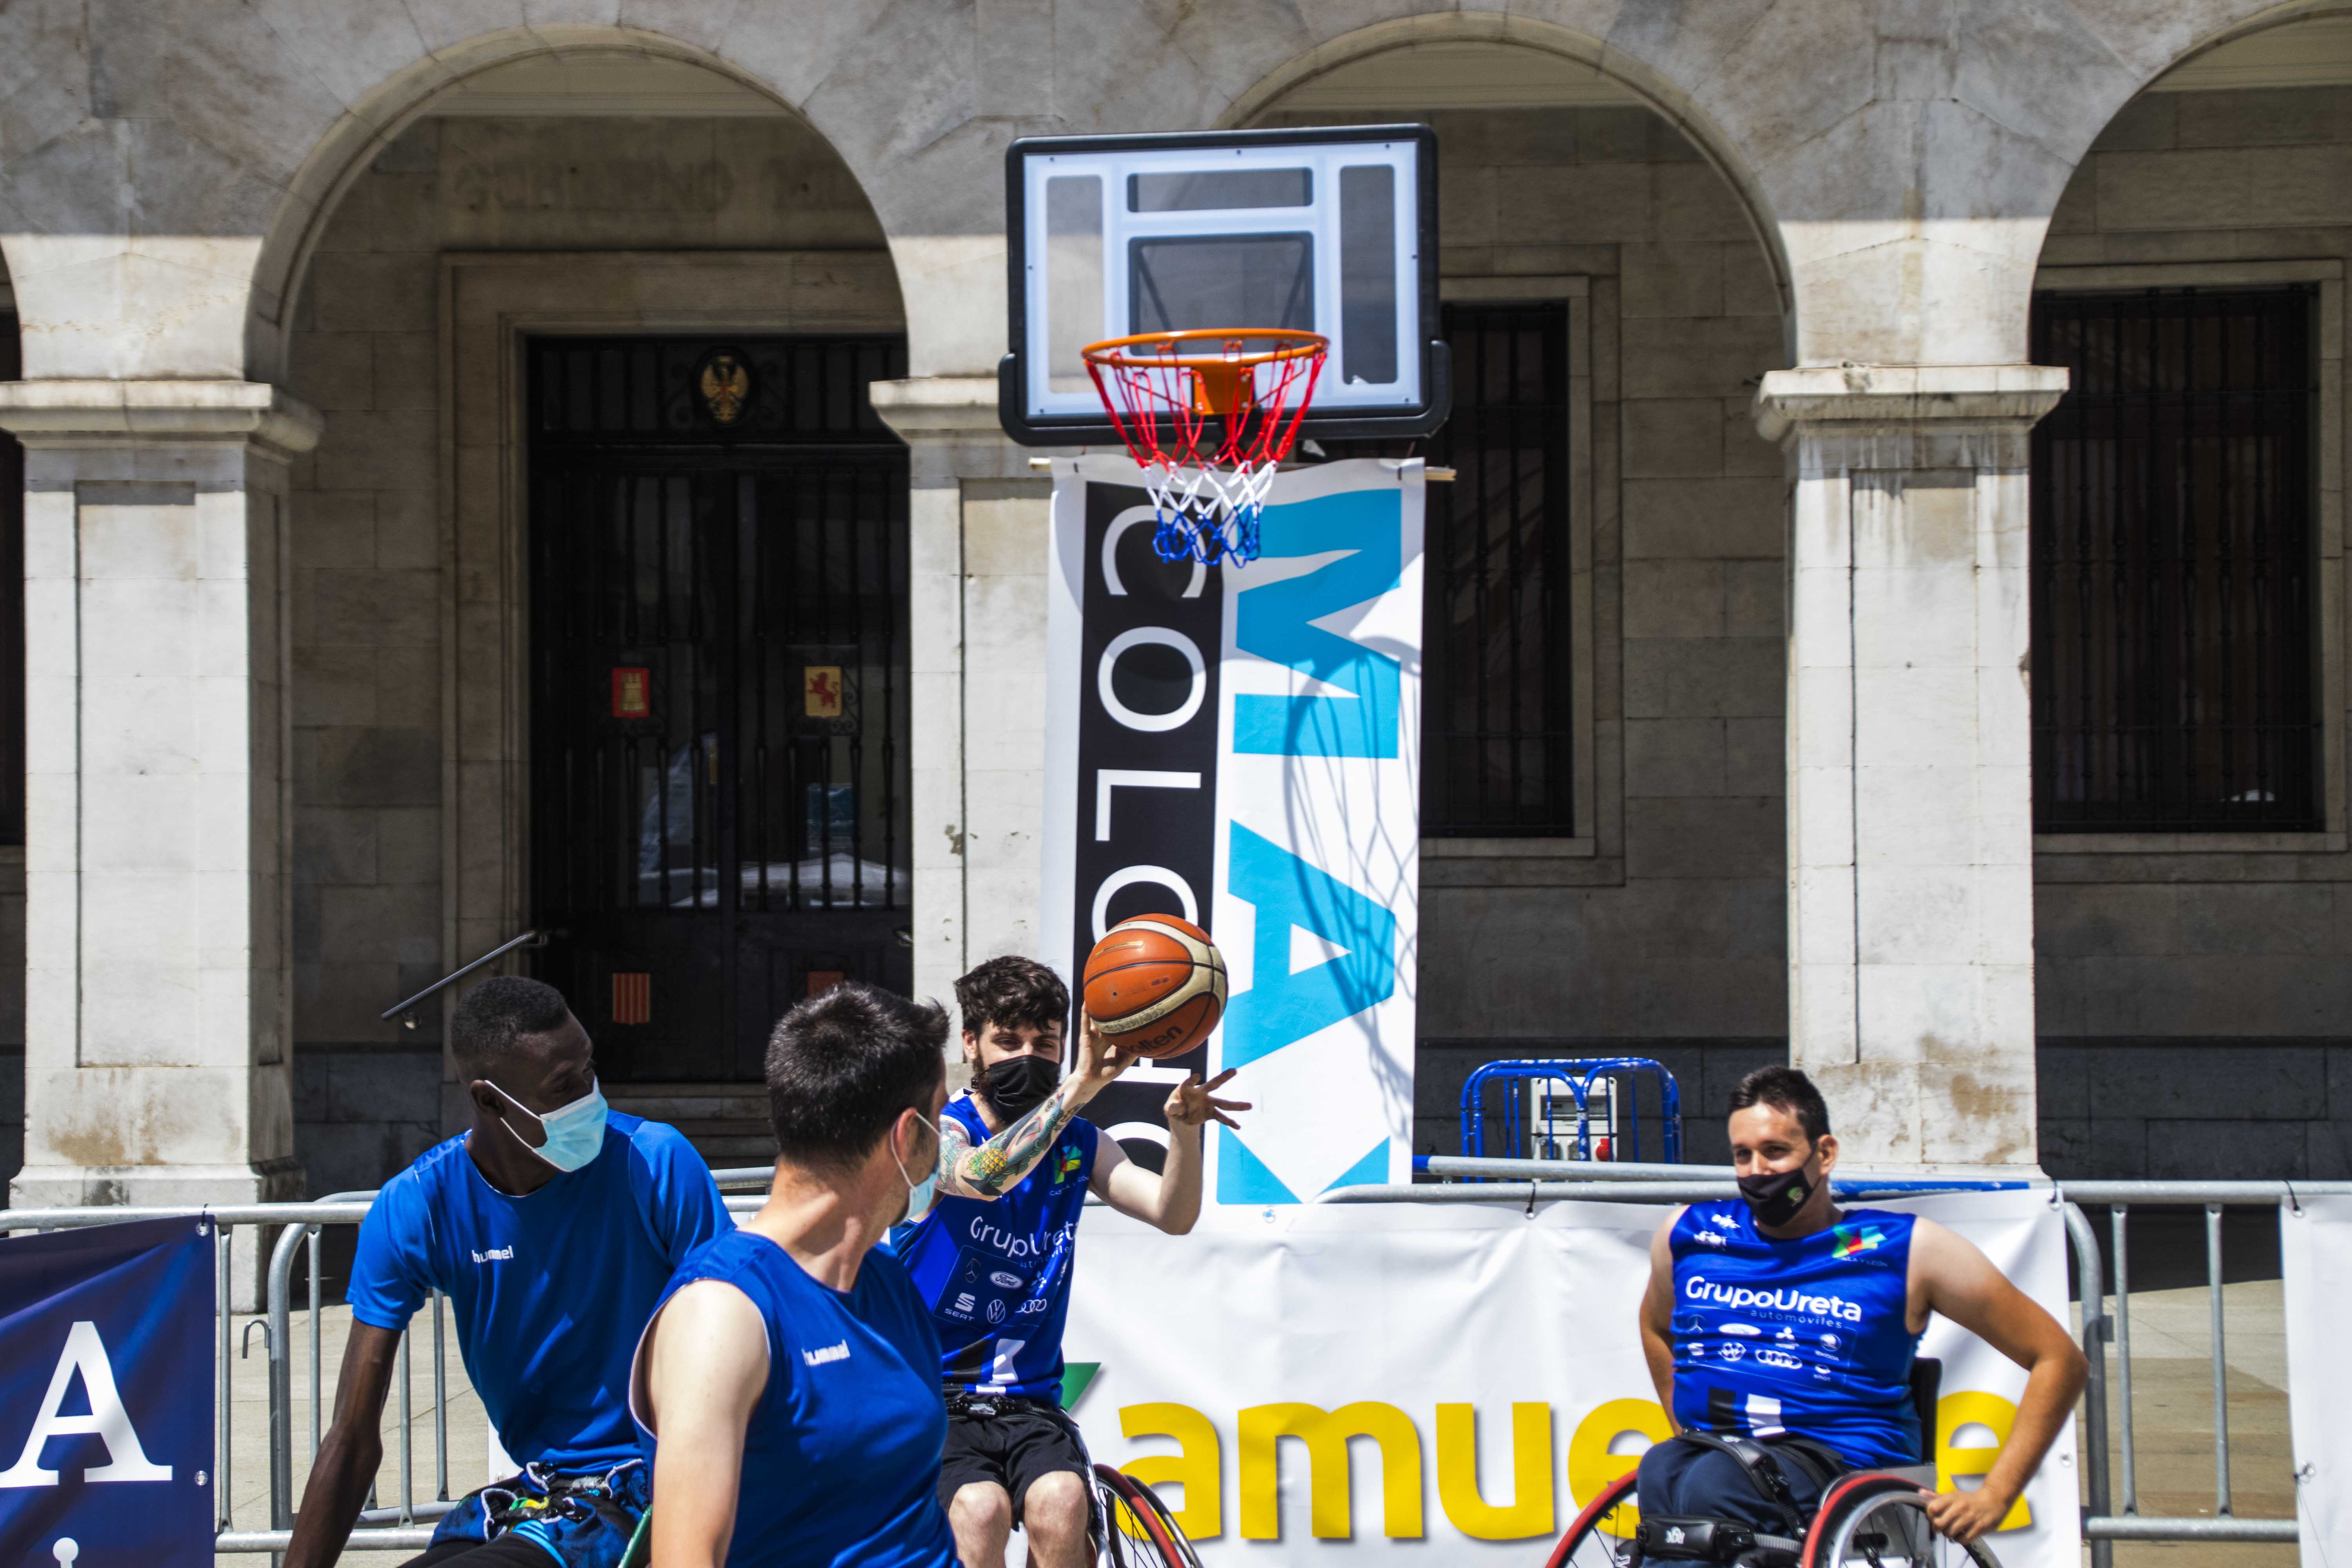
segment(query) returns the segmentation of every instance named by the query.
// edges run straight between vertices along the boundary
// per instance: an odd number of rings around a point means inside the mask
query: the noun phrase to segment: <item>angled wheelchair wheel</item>
[[[1545,1568],[1617,1568],[1632,1560],[1634,1528],[1637,1521],[1636,1473],[1631,1470],[1606,1487],[1579,1515],[1559,1539],[1548,1560]]]
[[[1864,1475],[1844,1479],[1826,1499],[1809,1536],[1801,1568],[2000,1568],[1997,1557],[1982,1541],[1963,1544],[1937,1532],[1929,1522],[1926,1506],[1930,1494],[1911,1483]]]
[[[1094,1468],[1102,1534],[1101,1557],[1112,1568],[1202,1568],[1201,1563],[1173,1515],[1148,1485],[1109,1466],[1097,1463]]]

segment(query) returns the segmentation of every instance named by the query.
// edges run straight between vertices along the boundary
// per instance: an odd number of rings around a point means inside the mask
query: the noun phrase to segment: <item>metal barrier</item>
[[[2079,1282],[2089,1380],[2080,1424],[2087,1495],[2082,1522],[2094,1568],[2109,1568],[2114,1541],[2293,1542],[2298,1538],[2294,1519],[2239,1519],[2232,1510],[2221,1271],[2224,1208],[2294,1205],[2297,1194],[2352,1194],[2352,1183],[2116,1181],[2050,1184],[1864,1172],[1832,1184],[1849,1201],[2035,1186],[2061,1206]],[[319,1239],[324,1226],[359,1223],[376,1194],[352,1192],[308,1203],[191,1207],[90,1207],[0,1211],[0,1232],[49,1230],[151,1218],[208,1216],[215,1226],[217,1284],[215,1507],[218,1552],[283,1552],[293,1524],[292,1278],[297,1254],[308,1249],[309,1454],[317,1454],[323,1421]],[[2134,1441],[2127,1217],[2133,1205],[2194,1205],[2203,1210],[2209,1288],[2214,1423],[2215,1515],[2210,1518],[2140,1515]],[[1582,1162],[1430,1159],[1432,1172],[1475,1180],[1333,1189],[1317,1202],[1525,1203],[1572,1200],[1652,1204],[1704,1201],[1737,1196],[1737,1185],[1709,1166],[1632,1165],[1609,1169]],[[401,1342],[398,1376],[398,1502],[382,1507],[373,1494],[345,1550],[419,1552],[428,1543],[433,1521],[451,1508],[446,1363],[447,1338],[438,1293],[429,1302],[429,1328],[413,1321]],[[236,1528],[233,1494],[231,1263],[239,1226],[272,1231],[265,1311],[243,1327],[263,1329],[268,1363],[269,1520],[267,1529]],[[412,1340],[429,1331],[434,1373],[434,1497],[415,1498],[410,1385]],[[761,1167],[715,1172],[733,1213],[756,1210],[772,1172]],[[2083,1203],[2109,1205],[2116,1276],[2111,1313],[2101,1254]],[[2106,1345],[2116,1346],[2116,1427],[2108,1429]]]
[[[1655,1080],[1660,1099],[1663,1152],[1667,1162],[1680,1162],[1682,1124],[1678,1087],[1673,1074],[1656,1060],[1644,1058],[1613,1058],[1514,1059],[1484,1063],[1470,1073],[1461,1091],[1459,1110],[1462,1156],[1477,1159],[1486,1155],[1485,1089],[1491,1082],[1502,1085],[1502,1142],[1507,1151],[1517,1152],[1540,1124],[1544,1148],[1549,1152],[1572,1141],[1577,1161],[1591,1161],[1595,1154],[1591,1112],[1595,1088],[1600,1088],[1608,1122],[1601,1129],[1602,1160],[1641,1159],[1639,1083],[1644,1077]],[[1572,1135],[1559,1130],[1559,1097],[1535,1095],[1538,1085],[1559,1085],[1574,1108]],[[1620,1092],[1629,1101],[1621,1117]]]

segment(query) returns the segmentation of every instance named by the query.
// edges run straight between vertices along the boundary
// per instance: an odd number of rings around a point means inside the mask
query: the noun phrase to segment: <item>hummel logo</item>
[[[845,1340],[832,1346],[813,1350],[804,1350],[802,1353],[804,1363],[811,1368],[848,1360],[850,1353]]]

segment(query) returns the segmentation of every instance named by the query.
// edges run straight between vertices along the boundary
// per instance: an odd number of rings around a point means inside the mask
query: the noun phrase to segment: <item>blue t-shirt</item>
[[[928,1303],[942,1346],[941,1382],[965,1391],[1006,1393],[1058,1404],[1064,1368],[1062,1340],[1067,1314],[1076,1237],[1097,1147],[1098,1131],[1082,1119],[1071,1120],[1055,1147],[1020,1183],[992,1203],[942,1195],[921,1222],[894,1230],[889,1246],[906,1263],[919,1295]],[[945,1108],[980,1142],[992,1136],[967,1093]]]
[[[698,1279],[720,1280],[741,1291],[760,1311],[767,1330],[769,1373],[747,1427],[728,1568],[950,1568],[954,1541],[937,1497],[947,1421],[935,1375],[938,1340],[900,1263],[878,1247],[864,1257],[853,1289],[845,1294],[815,1281],[778,1243],[739,1229],[699,1249],[679,1268],[661,1300]],[[658,1442],[640,1423],[644,1455],[650,1466]]]
[[[1675,1415],[1684,1427],[1767,1436],[1785,1431],[1825,1443],[1857,1467],[1920,1463],[1921,1436],[1908,1383],[1918,1338],[1907,1327],[1907,1265],[1916,1216],[1885,1210],[1850,1209],[1830,1228],[1790,1241],[1769,1238],[1758,1232],[1744,1200],[1692,1205],[1669,1237],[1674,1264]]]
[[[708,1168],[681,1133],[666,1125],[612,1112],[597,1158],[520,1198],[500,1193],[485,1180],[459,1135],[433,1148],[385,1185],[361,1226],[348,1296],[356,1321],[398,1332],[436,1288],[449,1297],[464,1364],[503,1447],[518,1463],[542,1462],[561,1471],[597,1471],[638,1455],[625,1394],[636,1342],[674,1269],[694,1248],[733,1227]]]

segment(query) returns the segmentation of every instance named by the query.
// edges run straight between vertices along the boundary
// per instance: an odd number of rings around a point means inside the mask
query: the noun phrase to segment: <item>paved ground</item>
[[[2209,1291],[2201,1287],[2133,1293],[2131,1310],[2134,1424],[2138,1512],[2147,1515],[2211,1517],[2216,1510]],[[2269,1279],[2224,1285],[2224,1324],[2233,1511],[2240,1517],[2289,1518],[2294,1512],[2281,1281]],[[2298,1561],[2295,1546],[2117,1542],[2114,1559],[2118,1568],[2290,1568]],[[2120,1393],[2116,1353],[2107,1356],[2110,1427],[2118,1434],[2115,1506],[2121,1510]]]
[[[2211,1516],[2214,1503],[2208,1293],[2200,1288],[2135,1292],[2132,1300],[2134,1428],[2140,1513]],[[2290,1517],[2293,1509],[2281,1284],[2273,1279],[2229,1284],[2223,1289],[2234,1510],[2242,1517]],[[250,1356],[235,1363],[232,1386],[236,1446],[228,1481],[237,1525],[266,1529],[269,1515],[267,1446],[266,1363],[257,1329]],[[488,1479],[485,1415],[466,1377],[452,1332],[446,1340],[447,1494],[458,1496]],[[420,1502],[441,1496],[436,1464],[436,1405],[429,1320],[421,1315],[409,1370],[411,1454],[407,1495]],[[2297,1559],[2293,1546],[2185,1546],[2117,1542],[2114,1560],[2119,1568],[2290,1568]],[[294,1491],[298,1499],[310,1468],[309,1391],[311,1362],[307,1313],[296,1313],[291,1351],[296,1426]],[[395,1507],[404,1494],[395,1391],[383,1425],[385,1458],[376,1483],[379,1503]],[[322,1396],[330,1404],[350,1316],[338,1305],[320,1313]],[[345,1558],[355,1568],[389,1568],[404,1559],[398,1554],[353,1552]],[[2109,1357],[2110,1424],[2118,1424],[2120,1391],[2112,1348]],[[219,1568],[257,1568],[265,1558],[243,1554],[218,1558]]]

